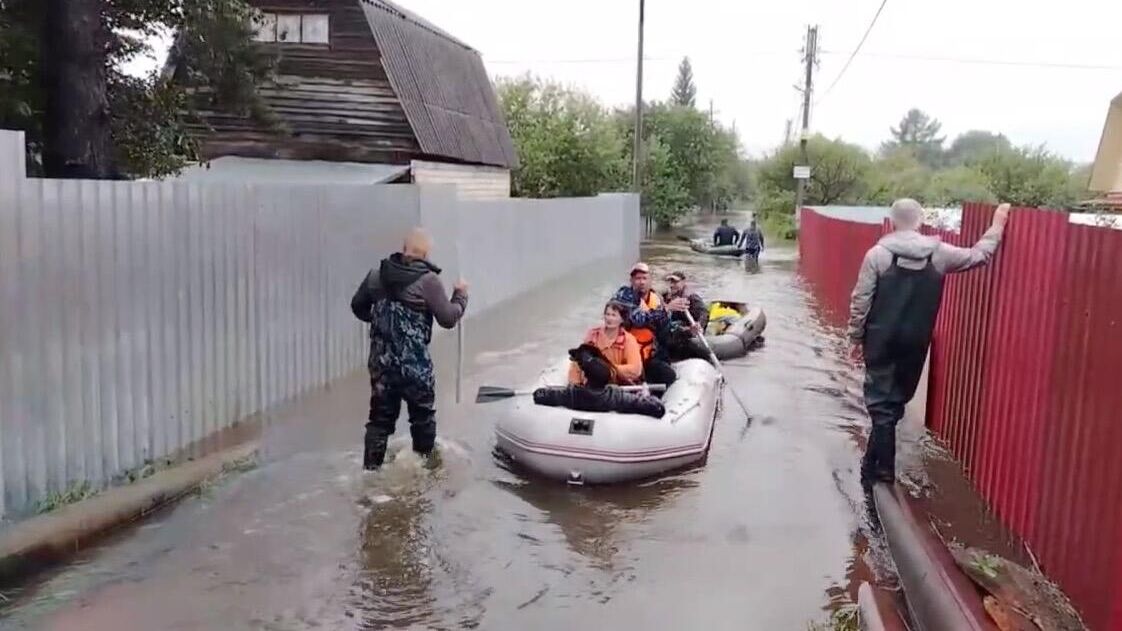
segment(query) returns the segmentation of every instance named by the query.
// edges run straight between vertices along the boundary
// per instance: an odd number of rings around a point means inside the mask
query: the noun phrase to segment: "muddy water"
[[[509,470],[493,454],[493,423],[506,404],[451,404],[450,372],[442,369],[441,459],[434,467],[418,461],[399,438],[393,462],[373,477],[359,474],[361,432],[368,389],[362,374],[275,412],[265,424],[261,465],[86,553],[76,563],[10,596],[0,627],[7,629],[684,629],[803,629],[854,587],[864,570],[863,501],[855,473],[862,422],[855,376],[840,358],[838,337],[820,326],[796,277],[794,250],[777,246],[766,253],[759,273],[749,274],[738,263],[691,254],[682,243],[668,237],[645,245],[645,255],[658,272],[684,269],[707,299],[728,298],[763,305],[769,316],[766,346],[727,369],[731,384],[752,409],[748,420],[728,398],[706,465],[639,485],[610,488],[571,488]],[[578,339],[620,282],[600,271],[526,298],[468,327],[465,392],[482,385],[525,385]],[[453,365],[446,343],[438,352],[444,367]]]

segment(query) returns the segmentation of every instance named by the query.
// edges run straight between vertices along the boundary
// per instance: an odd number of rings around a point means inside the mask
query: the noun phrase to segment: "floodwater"
[[[669,235],[644,245],[644,255],[660,273],[683,269],[707,299],[736,299],[762,305],[770,318],[764,347],[726,367],[730,383],[751,408],[748,420],[728,395],[706,464],[642,484],[605,488],[571,487],[510,470],[493,453],[493,424],[508,403],[475,405],[469,399],[479,385],[525,386],[559,358],[593,322],[624,274],[584,274],[508,306],[467,328],[463,405],[451,403],[450,343],[438,348],[444,404],[440,411],[440,463],[427,467],[408,450],[406,422],[400,424],[396,457],[381,473],[363,476],[359,449],[369,390],[362,374],[275,411],[264,424],[262,464],[84,553],[75,562],[9,596],[0,628],[64,630],[135,629],[703,629],[802,630],[820,620],[870,575],[866,520],[856,469],[864,420],[856,374],[844,360],[838,335],[820,324],[795,274],[795,249],[779,245],[765,253],[759,273],[749,273],[736,261],[702,257]],[[706,225],[684,231],[704,235]]]

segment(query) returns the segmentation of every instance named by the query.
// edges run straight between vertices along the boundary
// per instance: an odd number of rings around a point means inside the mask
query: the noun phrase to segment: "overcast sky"
[[[817,106],[812,109],[812,130],[875,148],[910,107],[919,107],[940,120],[949,136],[971,129],[999,130],[1020,144],[1039,144],[1081,163],[1093,159],[1110,99],[1122,91],[1122,0],[933,0],[889,0],[861,52],[833,90],[825,95],[881,4],[881,0],[696,0],[688,5],[680,0],[647,0],[646,98],[663,100],[669,94],[681,56],[691,56],[701,107],[713,100],[717,116],[728,125],[735,121],[746,149],[756,155],[780,142],[786,120],[798,117],[799,95],[792,86],[801,81],[800,51],[807,23],[820,25]],[[612,106],[633,103],[638,0],[395,0],[481,51],[492,75],[515,75],[530,72],[583,88]]]
[[[1122,1],[1114,0],[923,0],[889,0],[863,49],[834,90],[823,97],[880,6],[881,0],[786,0],[763,2],[747,0],[647,0],[647,65],[645,94],[649,98],[665,98],[671,88],[681,56],[692,57],[700,106],[713,99],[718,118],[727,123],[734,121],[749,152],[767,151],[781,140],[786,119],[798,116],[799,96],[792,86],[801,80],[799,52],[807,23],[820,25],[819,105],[812,110],[812,129],[875,149],[909,107],[919,107],[939,119],[949,135],[976,128],[1002,131],[1018,143],[1042,144],[1078,162],[1093,159],[1110,99],[1122,91]],[[396,0],[481,51],[492,75],[519,74],[528,71],[585,88],[611,105],[634,101],[634,62],[638,0],[469,0]],[[904,59],[900,56],[968,59],[1042,65],[1008,65]],[[1094,69],[1050,67],[1044,64],[1101,66]]]

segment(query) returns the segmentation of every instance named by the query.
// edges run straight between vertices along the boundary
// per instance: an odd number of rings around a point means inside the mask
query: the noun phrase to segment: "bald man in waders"
[[[862,483],[868,487],[877,482],[895,483],[895,427],[903,417],[905,406],[913,397],[922,373],[940,305],[945,275],[968,270],[987,263],[998,248],[1009,214],[1009,204],[1003,204],[996,210],[991,227],[972,248],[958,248],[917,232],[923,221],[923,209],[916,200],[902,199],[893,204],[890,215],[894,230],[866,253],[852,297],[849,333],[854,360],[864,357],[866,372],[864,387],[865,402],[872,426],[861,468]]]
[[[456,283],[452,296],[448,298],[439,276],[441,270],[427,259],[433,243],[428,233],[416,228],[407,236],[402,251],[382,260],[378,268],[370,271],[359,286],[350,307],[357,318],[370,324],[370,353],[368,363],[372,389],[364,450],[364,469],[373,471],[383,465],[389,437],[393,434],[403,401],[408,411],[413,450],[423,456],[431,455],[436,442],[435,381],[432,359],[429,350],[434,320],[445,329],[453,329],[464,314],[468,303],[467,284],[462,280]]]

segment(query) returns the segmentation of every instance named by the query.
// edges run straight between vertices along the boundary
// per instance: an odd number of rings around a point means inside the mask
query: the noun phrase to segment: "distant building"
[[[1122,94],[1118,94],[1110,105],[1092,172],[1090,189],[1102,196],[1094,201],[1093,205],[1122,211]]]
[[[279,58],[276,80],[258,90],[280,121],[282,132],[266,129],[250,118],[219,111],[204,111],[203,122],[192,129],[212,167],[188,169],[183,179],[239,179],[241,175],[268,181],[316,179],[317,175],[340,181],[447,183],[458,185],[462,197],[504,197],[510,195],[510,171],[519,161],[493,87],[478,52],[432,24],[386,0],[248,0],[263,16],[255,37],[264,46],[274,47]],[[293,161],[314,161],[303,178]],[[175,72],[174,52],[168,70]]]

